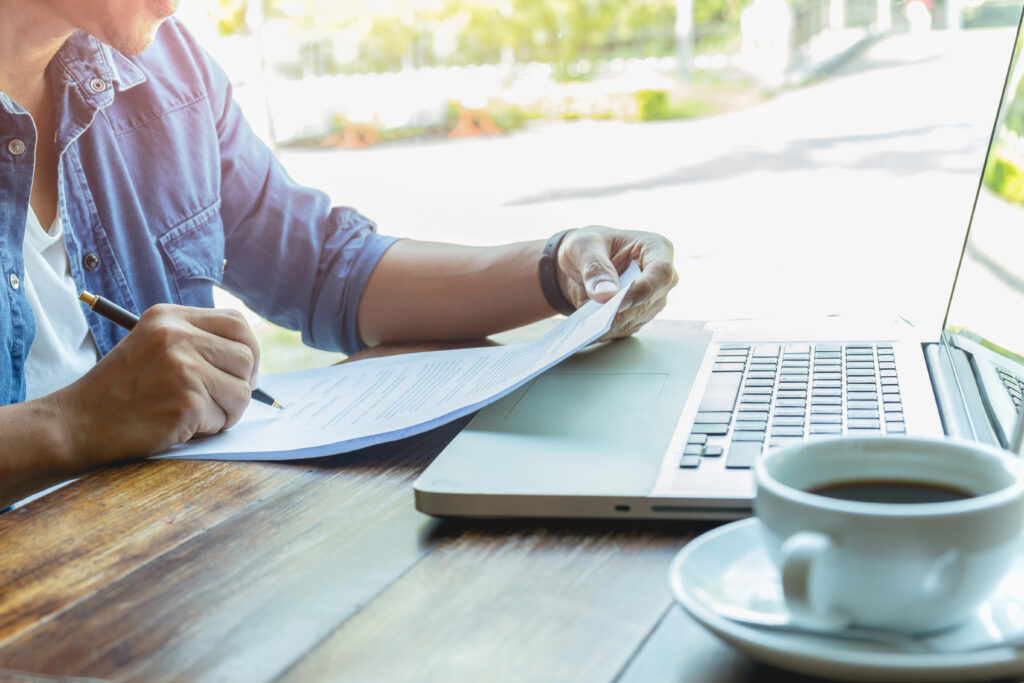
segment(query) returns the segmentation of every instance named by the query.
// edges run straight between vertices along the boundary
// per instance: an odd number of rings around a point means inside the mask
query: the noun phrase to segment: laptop
[[[656,321],[631,338],[589,347],[481,411],[420,476],[414,485],[417,509],[430,515],[472,517],[656,518],[729,519],[750,514],[754,488],[751,466],[765,451],[812,438],[863,435],[916,435],[967,439],[1019,451],[1024,434],[1019,424],[1024,402],[1024,66],[1017,59],[1023,36],[1020,26],[941,333],[929,340],[900,320],[878,325],[836,318],[799,327],[791,325],[676,323]]]

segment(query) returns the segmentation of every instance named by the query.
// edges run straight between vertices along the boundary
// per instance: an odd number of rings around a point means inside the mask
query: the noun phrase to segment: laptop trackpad
[[[560,433],[581,433],[590,434],[618,427],[624,423],[636,424],[636,420],[648,417],[668,376],[664,373],[635,374],[623,373],[547,374],[539,376],[505,416],[506,428],[511,429],[522,426],[532,432],[556,430]]]
[[[480,411],[472,421],[416,483],[418,492],[443,493],[525,495],[645,495],[653,484],[700,361],[710,339],[710,332],[671,325],[644,330],[638,337],[588,348],[539,376],[531,382]]]

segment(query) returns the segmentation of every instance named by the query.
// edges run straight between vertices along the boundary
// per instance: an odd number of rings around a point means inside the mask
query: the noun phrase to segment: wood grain
[[[446,524],[435,535],[447,537],[431,553],[316,648],[281,679],[286,682],[339,680],[392,681],[609,681],[628,661],[671,603],[665,578],[669,560],[693,532],[681,525],[654,526],[654,531],[593,522],[560,527],[520,528],[507,524],[489,525],[483,529]]]
[[[309,465],[275,465],[243,466],[238,464],[171,461],[144,462],[94,473],[22,508],[0,516],[0,586],[0,645],[57,615],[97,589],[127,575],[157,556],[216,524],[309,469]]]
[[[419,447],[384,446],[332,459],[271,492],[252,505],[114,581],[65,612],[0,648],[0,666],[55,675],[72,674],[123,680],[223,680],[256,681],[273,679],[421,558],[429,548],[427,533],[437,522],[413,510],[411,482],[442,446],[462,427],[460,423],[412,441]]]

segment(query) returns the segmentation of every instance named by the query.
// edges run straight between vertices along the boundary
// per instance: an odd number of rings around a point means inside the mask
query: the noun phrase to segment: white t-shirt
[[[75,381],[88,371],[99,359],[99,352],[88,326],[83,308],[78,299],[78,289],[70,273],[70,264],[63,237],[63,224],[59,212],[48,231],[44,231],[34,212],[29,208],[23,252],[25,266],[24,291],[35,318],[36,333],[26,361],[26,400],[31,400],[51,393]]]

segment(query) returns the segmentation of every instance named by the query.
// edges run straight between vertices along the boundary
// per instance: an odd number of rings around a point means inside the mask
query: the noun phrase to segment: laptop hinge
[[[951,347],[944,348],[940,343],[924,344],[924,351],[944,430],[948,436],[977,441],[996,446],[1001,446],[992,427],[966,353],[960,349]]]

